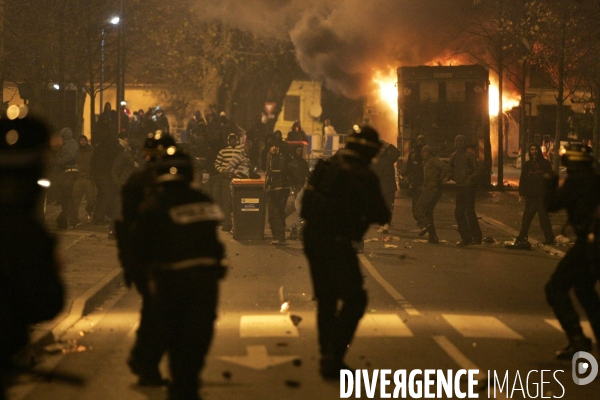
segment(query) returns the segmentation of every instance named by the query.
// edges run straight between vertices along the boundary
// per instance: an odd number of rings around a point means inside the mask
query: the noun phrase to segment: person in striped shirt
[[[223,212],[224,216],[221,230],[225,232],[232,232],[233,224],[231,215],[232,209],[232,200],[230,183],[232,176],[227,169],[232,159],[236,154],[241,153],[241,149],[236,147],[238,139],[236,134],[232,133],[228,135],[228,146],[220,150],[217,156],[214,164],[215,168],[219,174],[215,178],[215,182],[213,188],[213,197],[215,201],[220,207]]]
[[[226,169],[227,173],[233,178],[239,178],[246,179],[250,177],[250,172],[251,166],[250,155],[253,143],[250,141],[245,141],[241,147],[241,151],[235,153],[232,157]]]

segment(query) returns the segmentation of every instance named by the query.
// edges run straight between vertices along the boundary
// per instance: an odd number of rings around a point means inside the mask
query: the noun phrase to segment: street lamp
[[[118,130],[117,132],[120,133],[121,129],[121,122],[123,109],[124,95],[124,59],[123,36],[123,23],[118,23],[118,46],[117,87],[117,112],[118,116],[117,120]],[[120,7],[119,16],[124,16],[123,0],[120,0]]]
[[[101,31],[101,62],[100,85],[100,114],[103,110],[104,102],[103,98],[104,84],[105,58],[104,48],[105,46],[105,28],[103,27]],[[119,25],[120,20],[120,16],[113,16],[108,22],[114,26]]]

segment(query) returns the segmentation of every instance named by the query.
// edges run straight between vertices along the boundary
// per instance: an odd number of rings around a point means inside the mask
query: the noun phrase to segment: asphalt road
[[[595,399],[600,389],[600,377],[587,386],[576,386],[571,377],[571,362],[558,362],[553,357],[554,350],[565,346],[565,339],[545,301],[543,286],[560,258],[537,247],[532,251],[512,251],[504,249],[501,243],[512,238],[510,234],[482,221],[483,233],[498,243],[458,248],[450,196],[445,196],[437,207],[438,234],[445,243],[434,245],[422,242],[407,210],[408,199],[397,199],[394,224],[388,235],[377,234],[374,227],[366,236],[365,253],[360,256],[370,303],[347,357],[347,363],[355,369],[388,369],[392,370],[439,369],[444,370],[479,369],[479,398],[494,398],[540,398]],[[229,274],[223,282],[215,337],[203,375],[203,399],[265,399],[340,399],[340,384],[323,382],[318,374],[318,356],[315,308],[307,264],[299,241],[277,249],[266,242],[238,242],[223,234],[231,264]],[[84,386],[26,376],[10,392],[10,399],[161,399],[167,397],[163,389],[138,388],[125,363],[135,336],[140,300],[136,292],[121,288],[113,293],[102,305],[63,334],[59,343],[48,349],[37,368],[83,377]],[[77,252],[83,268],[97,257],[106,257],[106,246],[98,245],[95,250],[82,240],[65,250],[71,258]],[[508,381],[502,390],[492,383],[489,395],[485,383],[488,372]],[[486,204],[500,214],[514,212],[514,204]],[[161,366],[166,375],[168,369],[166,357]],[[464,379],[459,382],[461,390],[468,390]],[[79,247],[85,245],[90,254],[82,253]],[[364,386],[360,398],[368,398]],[[378,390],[373,398],[384,398]]]

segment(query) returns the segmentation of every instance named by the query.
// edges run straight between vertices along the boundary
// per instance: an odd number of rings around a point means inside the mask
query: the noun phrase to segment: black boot
[[[427,230],[429,237],[429,238],[428,242],[434,244],[439,244],[439,239],[437,236],[435,227],[432,223],[427,225]]]
[[[563,349],[556,351],[556,358],[560,360],[571,360],[574,354],[580,351],[590,352],[592,349],[592,344],[591,340],[583,335],[577,334],[569,338],[569,345]]]
[[[531,250],[531,245],[526,238],[517,237],[514,243],[505,245],[505,248],[509,249],[522,250]]]

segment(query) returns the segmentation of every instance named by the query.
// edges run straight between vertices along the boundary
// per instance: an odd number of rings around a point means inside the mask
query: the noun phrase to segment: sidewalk
[[[100,305],[111,293],[124,284],[122,271],[117,258],[116,241],[107,239],[108,225],[96,225],[86,222],[74,230],[56,230],[54,221],[60,209],[58,205],[48,205],[46,213],[46,223],[49,229],[56,234],[59,240],[59,254],[63,262],[63,279],[67,288],[65,308],[62,313],[53,320],[35,326],[32,335],[32,341],[34,348],[38,349],[59,339],[61,335],[77,321]],[[524,203],[518,201],[518,192],[513,190],[504,192],[479,190],[476,203],[476,211],[480,219],[484,237],[489,236],[499,245],[512,240],[520,228]],[[454,216],[454,191],[452,187],[446,187],[434,215],[439,235],[445,245],[453,245],[460,240],[456,227]],[[405,194],[398,192],[395,204],[393,222],[389,235],[408,242],[421,240],[410,209],[411,200]],[[531,225],[530,240],[536,249],[541,249],[561,257],[567,246],[545,246],[537,243],[543,241],[543,234],[536,218]],[[566,213],[550,214],[555,235],[559,235],[562,227],[566,220]],[[269,251],[270,231],[266,222],[265,227],[265,251]],[[381,244],[371,243],[366,240],[365,253],[380,248]],[[287,218],[287,230],[297,219],[297,215],[294,213]],[[383,236],[375,234],[377,228],[371,228],[365,237],[366,239]],[[300,242],[289,241],[292,246],[301,246]],[[401,253],[401,248],[395,251]]]
[[[57,230],[54,222],[60,210],[60,206],[49,204],[46,209],[46,226],[58,238],[58,255],[62,265],[62,278],[66,288],[65,306],[60,314],[52,320],[33,326],[31,341],[35,350],[54,342],[69,328],[77,321],[103,303],[107,296],[124,283],[121,269],[117,257],[116,241],[108,239],[108,225],[95,225],[89,222],[85,222],[85,212],[80,211],[80,218],[82,225],[72,230]]]

